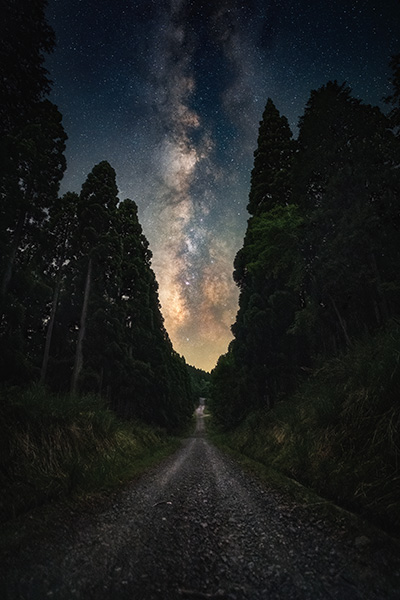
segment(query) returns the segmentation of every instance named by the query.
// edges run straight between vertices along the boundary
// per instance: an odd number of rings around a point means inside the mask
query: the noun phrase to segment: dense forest
[[[399,409],[400,279],[398,267],[400,259],[400,134],[399,130],[400,56],[393,57],[393,95],[386,101],[392,106],[388,114],[353,97],[349,86],[332,81],[312,92],[299,123],[298,140],[294,140],[285,116],[281,116],[269,98],[260,124],[248,205],[250,216],[243,244],[234,261],[234,278],[240,290],[238,315],[232,329],[234,337],[227,354],[221,357],[212,374],[213,412],[221,428],[229,431],[239,426],[236,443],[241,450],[279,467],[296,478],[352,505],[359,503],[376,508],[376,503],[382,500],[381,512],[394,511],[399,501]]]
[[[355,98],[347,85],[331,81],[311,93],[295,140],[287,122],[269,98],[260,125],[248,203],[249,219],[244,242],[234,261],[234,279],[240,290],[239,308],[228,353],[220,358],[209,381],[208,374],[189,366],[174,350],[163,323],[149,247],[140,225],[134,200],[119,200],[115,171],[106,160],[94,166],[79,193],[58,194],[66,163],[64,154],[67,137],[58,108],[48,99],[51,83],[43,62],[56,43],[45,18],[45,0],[5,3],[3,17],[7,22],[0,49],[3,89],[0,115],[0,379],[2,431],[1,482],[9,492],[8,508],[36,493],[38,497],[58,495],[94,471],[95,455],[107,456],[110,472],[130,461],[139,436],[149,440],[154,433],[123,430],[115,415],[127,422],[137,419],[172,432],[184,427],[192,416],[195,398],[210,396],[214,420],[238,449],[281,470],[347,506],[356,507],[399,525],[400,333],[400,168],[400,55],[392,59],[392,94],[387,100],[388,114]],[[48,453],[38,467],[32,457]],[[100,463],[99,478],[104,479],[104,463]],[[55,449],[61,458],[56,470]]]
[[[50,89],[50,81],[43,65],[45,54],[54,47],[54,36],[44,17],[45,1],[36,0],[19,6],[14,2],[7,3],[5,18],[8,24],[2,44],[2,65],[4,69],[5,95],[0,108],[1,134],[1,203],[0,207],[1,259],[0,379],[3,386],[26,386],[38,381],[54,393],[99,394],[122,417],[134,417],[169,428],[175,428],[187,422],[193,412],[193,394],[186,362],[174,350],[163,323],[154,273],[151,268],[151,253],[139,223],[136,203],[129,199],[119,201],[114,169],[105,161],[95,166],[84,183],[80,194],[67,193],[62,197],[58,196],[59,185],[66,167],[64,153],[67,136],[63,128],[59,111],[46,97]]]

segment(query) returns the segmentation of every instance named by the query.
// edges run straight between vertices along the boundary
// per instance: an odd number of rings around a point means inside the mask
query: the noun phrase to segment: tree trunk
[[[49,358],[51,342],[55,319],[58,303],[59,294],[61,285],[61,274],[60,274],[57,281],[53,296],[52,304],[51,313],[46,335],[46,339],[44,352],[41,371],[40,382],[42,384],[44,384],[46,378]]]
[[[80,326],[77,343],[74,366],[71,384],[71,394],[76,394],[78,385],[78,380],[83,364],[83,343],[85,335],[87,317],[89,294],[90,296],[92,266],[92,258],[89,259],[84,295],[83,303],[80,322]]]
[[[50,319],[46,335],[46,340],[42,365],[41,372],[40,381],[41,385],[45,383],[47,372],[52,336],[58,304],[59,295],[61,287],[63,272],[63,266],[65,259],[67,240],[69,232],[68,227],[64,231],[62,250],[58,260],[58,265],[56,283],[54,291],[51,312]]]
[[[100,373],[99,393],[100,397],[102,394],[103,387],[104,373],[104,366],[102,365]]]
[[[338,319],[341,328],[347,345],[350,346],[351,342],[347,332],[347,329],[346,324],[344,320],[341,316],[336,304],[334,300],[330,295],[329,297],[330,299],[333,307]]]
[[[25,223],[27,213],[25,211],[20,214],[14,234],[10,253],[6,267],[4,272],[0,290],[0,295],[2,299],[6,296],[11,279],[12,276],[15,259],[22,235]]]
[[[376,286],[377,292],[380,302],[380,306],[381,318],[383,322],[387,321],[389,317],[389,310],[386,298],[384,293],[382,289],[382,282],[377,262],[375,254],[371,251],[371,264],[372,268],[376,281]],[[378,320],[378,326],[380,324]]]

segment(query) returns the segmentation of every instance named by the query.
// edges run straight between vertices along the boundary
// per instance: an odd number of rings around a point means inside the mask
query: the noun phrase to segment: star
[[[270,1],[252,0],[243,4],[238,0],[194,3],[190,0],[150,2],[143,0],[100,3],[95,0],[48,0],[48,18],[57,35],[57,49],[46,61],[53,83],[52,99],[61,111],[68,136],[67,153],[68,168],[60,191],[78,191],[94,164],[107,159],[116,170],[121,199],[129,197],[137,202],[144,233],[149,240],[165,324],[175,349],[191,364],[210,371],[233,337],[230,328],[237,310],[238,292],[232,278],[234,256],[242,245],[248,215],[246,210],[254,151],[257,145],[258,127],[267,97],[271,97],[281,113],[287,116],[294,135],[311,90],[320,87],[329,79],[346,80],[355,95],[369,103],[382,105],[382,98],[390,92],[390,55],[400,52],[399,29],[400,6],[396,2],[372,3],[311,3],[305,0]]]

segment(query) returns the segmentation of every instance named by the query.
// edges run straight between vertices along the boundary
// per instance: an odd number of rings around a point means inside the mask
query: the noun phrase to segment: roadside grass
[[[0,502],[0,520],[5,521],[55,499],[80,498],[112,489],[132,479],[161,460],[180,446],[180,440],[176,437],[168,436],[164,430],[151,427],[139,422],[119,420],[98,396],[73,397],[50,394],[44,387],[34,386],[24,392],[16,388],[2,390],[0,401],[0,484],[2,491]]]
[[[217,435],[216,440],[270,469],[270,477],[279,477],[280,473],[304,485],[344,508],[353,511],[392,534],[400,536],[400,327],[396,326],[376,336],[357,342],[346,354],[330,360],[317,369],[309,380],[301,385],[296,395],[279,403],[270,411],[252,412],[235,430]]]
[[[398,556],[400,551],[400,539],[394,535],[392,530],[387,530],[351,511],[320,495],[314,490],[302,484],[267,464],[253,459],[232,447],[231,435],[226,432],[220,432],[211,421],[207,429],[210,440],[225,453],[230,456],[248,473],[269,487],[291,498],[294,502],[292,509],[301,518],[307,518],[312,513],[313,522],[319,527],[329,526],[333,523],[337,531],[341,531],[344,537],[352,542],[362,553],[366,562],[373,560],[380,555],[383,550],[392,552],[394,556]],[[388,571],[387,576],[388,581],[393,581],[393,586],[398,583],[395,575]]]

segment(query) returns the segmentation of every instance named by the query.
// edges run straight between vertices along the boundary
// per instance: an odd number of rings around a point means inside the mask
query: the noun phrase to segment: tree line
[[[260,126],[251,179],[248,208],[250,216],[243,244],[234,261],[234,279],[240,290],[238,314],[232,329],[234,337],[227,353],[220,358],[212,375],[213,410],[217,420],[226,428],[234,427],[253,411],[272,408],[277,402],[293,394],[304,380],[328,359],[350,348],[354,342],[390,325],[400,314],[400,277],[398,268],[400,257],[400,164],[399,103],[400,97],[400,55],[391,59],[393,94],[387,101],[393,108],[388,114],[355,98],[347,85],[332,81],[312,92],[299,123],[298,140],[294,139],[285,116],[280,115],[272,100],[268,99]]]
[[[106,160],[94,167],[82,187],[80,194],[68,193],[59,198],[59,185],[66,167],[64,152],[67,137],[58,108],[46,98],[52,86],[44,66],[45,54],[54,49],[54,34],[45,19],[46,0],[31,0],[20,2],[9,1],[4,8],[3,20],[6,24],[0,52],[4,86],[4,96],[0,105],[0,247],[1,251],[0,326],[0,381],[3,388],[40,382],[54,392],[95,393],[103,396],[121,416],[138,418],[170,428],[181,426],[193,412],[193,392],[186,362],[174,350],[163,323],[155,277],[151,267],[151,252],[138,220],[136,203],[128,198],[119,202],[115,171]]]

